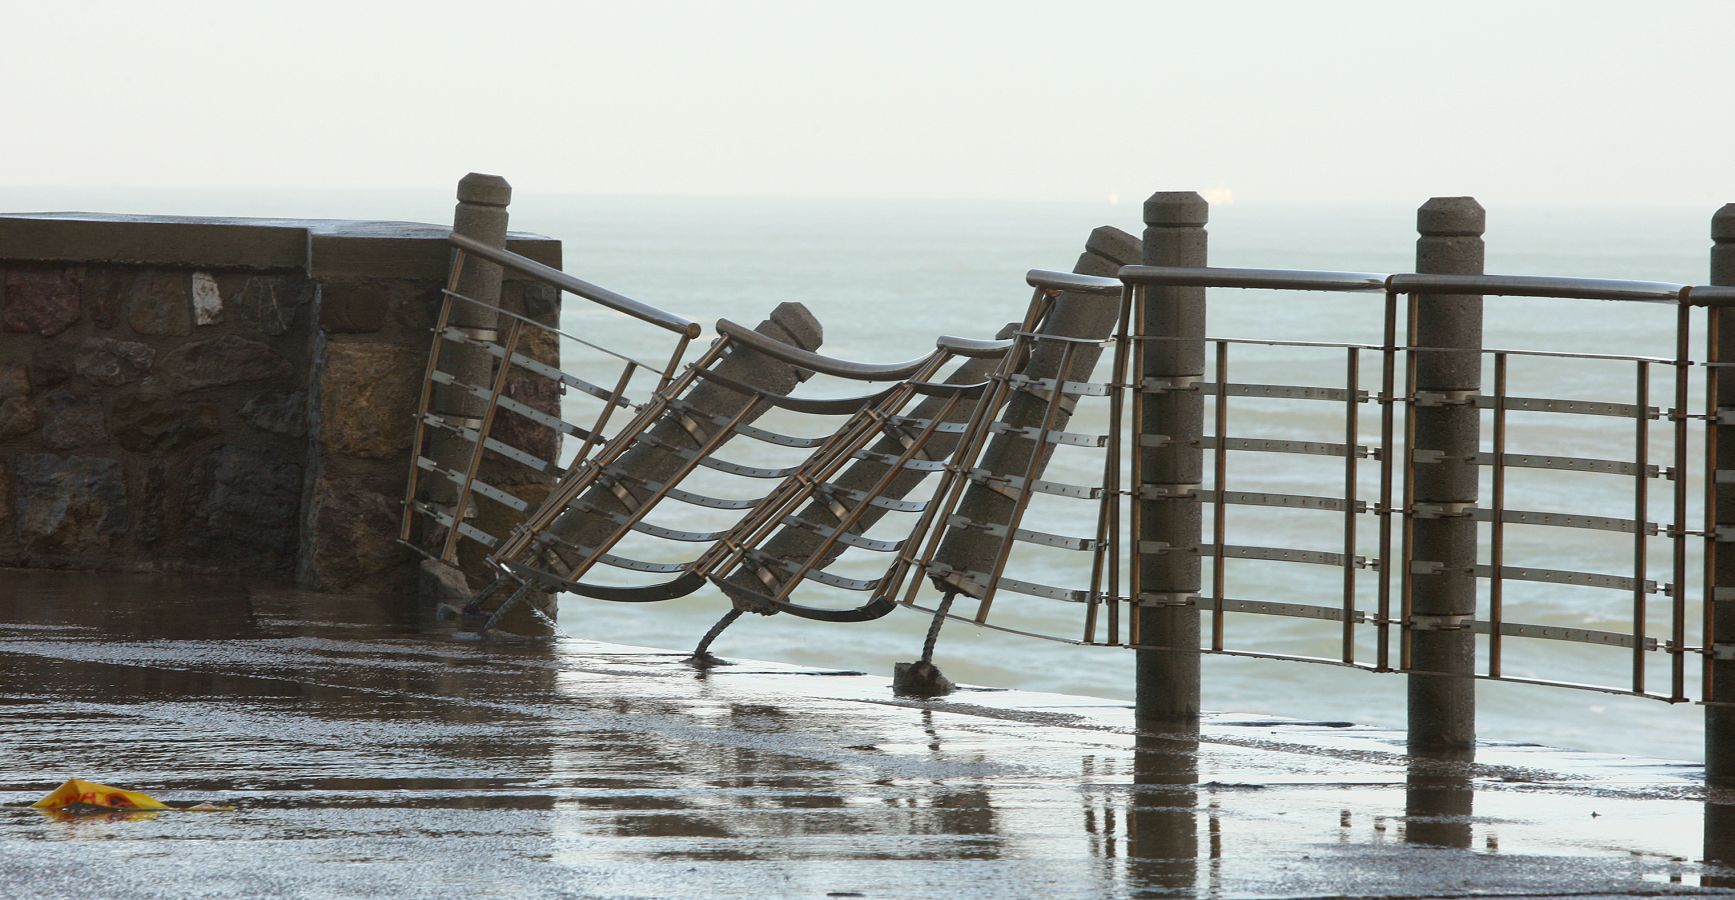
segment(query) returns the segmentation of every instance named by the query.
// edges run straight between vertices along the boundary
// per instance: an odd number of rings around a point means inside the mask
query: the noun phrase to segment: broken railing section
[[[400,539],[431,559],[478,573],[477,562],[502,547],[556,479],[601,449],[612,427],[633,415],[634,397],[647,397],[672,378],[699,326],[462,234],[454,233],[451,275],[437,319],[416,419]],[[656,329],[662,335],[639,343],[665,347],[667,355],[645,360],[622,354],[560,329],[545,311],[502,309],[495,289],[492,300],[465,292],[478,289],[466,273],[482,266],[505,269]]]

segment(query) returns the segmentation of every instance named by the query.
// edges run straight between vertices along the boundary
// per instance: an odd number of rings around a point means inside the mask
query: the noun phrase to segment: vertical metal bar
[[[1388,671],[1390,667],[1389,629],[1391,614],[1391,580],[1394,561],[1392,553],[1392,522],[1393,476],[1397,463],[1394,456],[1394,422],[1397,400],[1395,383],[1397,294],[1389,289],[1385,296],[1382,359],[1381,442],[1379,480],[1378,520],[1380,524],[1378,578],[1377,671]]]
[[[1488,674],[1491,678],[1501,678],[1503,645],[1504,527],[1506,464],[1506,418],[1508,355],[1497,351],[1494,355],[1493,439],[1492,504],[1490,523],[1489,649]]]
[[[407,542],[412,540],[414,505],[419,488],[420,459],[423,455],[426,439],[427,418],[430,412],[433,394],[433,373],[437,370],[441,348],[445,340],[444,333],[454,301],[451,294],[443,294],[443,301],[433,331],[434,335],[418,401],[416,416],[416,425],[411,448],[409,473],[399,540]],[[464,256],[463,251],[456,251],[454,255],[452,283],[455,283]]]
[[[1229,387],[1228,342],[1220,340],[1215,343],[1216,356],[1215,365],[1217,385],[1214,409],[1215,444],[1213,458],[1214,499],[1213,508],[1212,613],[1212,649],[1219,652],[1224,649],[1224,600],[1226,580],[1226,521],[1227,515],[1226,488],[1227,446],[1228,442],[1227,421]]]
[[[657,386],[657,390],[661,390],[667,387],[674,379],[680,363],[690,343],[691,338],[684,333],[679,340],[671,355],[667,364],[661,374]]]
[[[1705,368],[1705,430],[1703,472],[1704,512],[1702,607],[1700,644],[1705,650],[1700,661],[1701,699],[1708,702],[1716,700],[1713,678],[1713,664],[1709,650],[1714,643],[1718,554],[1716,545],[1718,490],[1715,476],[1718,467],[1719,433],[1718,411],[1720,402],[1721,342],[1721,307],[1707,307],[1707,360]],[[1686,647],[1676,646],[1673,653],[1684,658]]]
[[[1347,664],[1355,663],[1355,646],[1356,572],[1355,565],[1357,542],[1357,450],[1359,446],[1359,350],[1351,346],[1347,351],[1345,447],[1345,486],[1344,503],[1342,661]]]
[[[1412,293],[1407,298],[1405,361],[1405,395],[1404,438],[1401,522],[1401,548],[1398,568],[1400,577],[1400,670],[1407,671],[1412,667],[1412,644],[1413,580],[1411,571],[1414,561],[1413,520],[1414,516],[1415,438],[1416,328],[1418,297]]]
[[[1647,533],[1648,520],[1649,448],[1648,422],[1650,368],[1648,360],[1637,360],[1636,365],[1636,380],[1635,401],[1637,408],[1635,435],[1634,524],[1632,615],[1633,626],[1632,691],[1643,694],[1645,688],[1645,639],[1647,620],[1647,597],[1645,587],[1648,572]]]
[[[520,319],[512,318],[509,326],[503,354],[478,428],[478,432],[453,509],[453,524],[448,533],[440,558],[455,563],[457,545],[460,534],[459,525],[465,517],[475,479],[486,451],[486,441],[510,376],[512,365],[511,360],[522,332]]]
[[[1687,548],[1688,489],[1687,478],[1689,426],[1690,322],[1691,307],[1685,302],[1678,304],[1676,354],[1674,366],[1675,385],[1674,408],[1674,480],[1673,489],[1674,509],[1673,564],[1672,569],[1671,640],[1677,647],[1685,644]],[[1684,657],[1677,655],[1671,660],[1671,700],[1685,700]]]
[[[1135,293],[1130,287],[1122,286],[1119,320],[1115,335],[1115,351],[1110,383],[1109,459],[1106,463],[1105,487],[1111,545],[1108,555],[1108,628],[1110,645],[1122,644],[1119,611],[1124,600],[1120,591],[1122,550],[1129,546],[1122,535],[1120,517],[1123,490],[1120,478],[1121,449],[1128,436],[1123,425],[1123,408],[1126,401],[1126,386],[1132,377],[1128,372],[1129,328],[1130,311],[1135,301]],[[1140,455],[1136,446],[1131,448],[1134,464]],[[1138,432],[1134,430],[1131,439],[1136,441]],[[1132,482],[1136,489],[1139,482],[1135,477]],[[1135,497],[1131,504],[1138,505]]]
[[[1134,288],[1131,314],[1133,331],[1128,338],[1132,353],[1131,367],[1127,381],[1131,389],[1131,423],[1129,443],[1132,454],[1130,462],[1130,487],[1132,498],[1129,507],[1128,551],[1130,556],[1128,570],[1128,643],[1136,645],[1139,639],[1142,617],[1143,565],[1141,543],[1144,527],[1145,494],[1146,488],[1144,465],[1146,459],[1143,390],[1143,374],[1145,370],[1146,340],[1145,310],[1148,303],[1149,287],[1141,285]]]

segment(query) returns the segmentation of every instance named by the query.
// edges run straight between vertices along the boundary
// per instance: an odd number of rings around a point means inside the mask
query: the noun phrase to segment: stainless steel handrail
[[[933,358],[933,354],[902,362],[889,364],[870,364],[821,355],[782,342],[727,319],[721,319],[715,324],[718,334],[772,357],[795,366],[835,376],[859,380],[896,380],[905,378],[919,370]]]
[[[1118,273],[1119,279],[1128,284],[1219,287],[1330,291],[1378,291],[1387,289],[1388,275],[1371,273],[1210,267],[1173,267],[1133,265],[1122,267]]]
[[[1026,282],[1032,287],[1065,291],[1075,293],[1104,294],[1118,294],[1122,289],[1122,284],[1119,279],[1037,269],[1027,271]]]
[[[450,244],[468,253],[534,278],[622,313],[682,335],[689,339],[699,337],[702,327],[695,322],[574,277],[564,272],[510,251],[489,246],[454,232],[449,238]]]

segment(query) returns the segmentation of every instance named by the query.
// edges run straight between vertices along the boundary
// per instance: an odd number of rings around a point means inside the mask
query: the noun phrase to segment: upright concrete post
[[[1203,397],[1197,389],[1185,389],[1204,377],[1205,291],[1200,287],[1152,286],[1145,295],[1142,313],[1146,341],[1139,379],[1184,388],[1139,392],[1143,432],[1140,438],[1142,485],[1138,485],[1141,533],[1135,535],[1140,596],[1135,643],[1142,648],[1136,652],[1136,719],[1141,728],[1174,732],[1197,732],[1200,707],[1200,615],[1197,603],[1201,582],[1201,507],[1196,491],[1202,476]],[[1143,263],[1161,266],[1206,266],[1208,203],[1194,192],[1158,192],[1144,206]]]
[[[1714,786],[1735,787],[1735,706],[1706,705],[1705,712],[1705,743],[1707,780]],[[1707,647],[1735,646],[1735,552],[1719,549],[1719,553],[1715,551],[1707,602],[1713,603],[1712,634],[1704,636]],[[1723,206],[1712,218],[1711,235],[1713,242],[1710,270],[1710,284],[1735,287],[1735,203]],[[1719,704],[1735,704],[1735,660],[1710,658],[1712,700]],[[1735,425],[1713,424],[1716,452],[1715,467],[1718,472],[1735,471]],[[1735,528],[1735,491],[1714,482],[1714,520],[1719,533]],[[1719,408],[1727,409],[1735,405],[1735,367],[1714,369]],[[1716,357],[1724,363],[1735,361],[1735,319],[1718,323]]]
[[[453,232],[495,247],[505,248],[511,186],[499,176],[470,173],[458,183]],[[479,303],[454,301],[448,325],[491,339],[498,323],[503,271],[499,265],[470,256],[463,264],[456,292]],[[440,368],[461,384],[488,386],[493,372],[493,357],[477,345],[448,343],[441,348]],[[480,427],[486,402],[455,385],[436,385],[430,411],[451,423],[475,430]],[[473,445],[442,429],[430,429],[430,456],[443,468],[459,472],[466,470]],[[450,509],[456,500],[457,486],[443,476],[426,480],[429,500],[460,518],[466,511]],[[480,558],[470,559],[467,553],[460,562],[466,573],[481,576]]]
[[[1472,626],[1477,604],[1477,527],[1471,511],[1478,499],[1479,410],[1475,402],[1481,386],[1482,296],[1432,294],[1419,297],[1415,331],[1414,437],[1411,659],[1408,693],[1409,749],[1421,753],[1461,753],[1473,751],[1475,740],[1475,644]],[[1484,269],[1485,210],[1473,197],[1433,198],[1419,208],[1416,271],[1425,274],[1482,274]]]

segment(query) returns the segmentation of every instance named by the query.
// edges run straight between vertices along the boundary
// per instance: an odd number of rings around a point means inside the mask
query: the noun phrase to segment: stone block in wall
[[[34,431],[39,427],[40,419],[31,399],[31,386],[26,367],[14,364],[0,364],[0,438],[20,436]]]
[[[186,336],[190,334],[193,326],[191,277],[189,273],[168,271],[146,271],[137,276],[127,298],[126,315],[129,326],[138,334],[151,335]]]
[[[492,438],[544,460],[558,460],[562,434],[549,426],[535,422],[510,410],[499,409],[489,432]],[[516,369],[508,376],[506,396],[533,409],[558,417],[561,412],[561,383]],[[505,477],[509,480],[523,480],[522,476],[533,474],[519,464],[498,466],[501,471],[514,473]],[[495,461],[495,456],[491,450],[488,455],[490,461]]]
[[[244,330],[270,336],[277,336],[290,332],[303,308],[309,305],[311,292],[309,284],[280,276],[253,276],[247,278],[230,304]]]
[[[305,391],[263,392],[248,399],[239,411],[242,419],[255,428],[263,431],[298,438],[307,434],[307,396]]]
[[[116,442],[126,449],[141,453],[164,454],[181,450],[220,432],[221,418],[218,408],[210,404],[189,400],[159,389],[147,389],[116,397],[109,409],[108,426]]]
[[[78,285],[73,273],[66,269],[9,269],[4,274],[4,292],[0,296],[0,330],[15,333],[30,333],[51,336],[66,330],[79,320],[81,313]]]
[[[77,346],[73,359],[74,371],[79,375],[99,384],[117,386],[137,381],[149,375],[155,363],[156,351],[144,343],[97,337],[82,340]]]
[[[158,368],[169,387],[178,390],[191,390],[270,379],[285,379],[291,376],[292,368],[289,362],[265,344],[234,335],[225,336],[186,343],[164,354]]]
[[[74,269],[78,282],[80,302],[83,313],[97,329],[106,330],[114,328],[124,317],[127,299],[136,278],[136,273],[129,270],[100,266]]]
[[[37,402],[43,420],[41,442],[49,448],[60,450],[98,447],[108,443],[108,434],[105,427],[103,404],[99,397],[68,388],[60,388],[41,396]]]
[[[193,555],[205,560],[237,563],[258,570],[287,570],[294,557],[297,540],[297,514],[302,492],[302,467],[282,454],[236,446],[222,446],[205,455],[193,467],[187,486],[187,514],[180,543]]]
[[[84,559],[93,565],[103,561],[93,556],[107,551],[115,538],[125,532],[128,522],[128,501],[123,467],[117,460],[88,456],[27,453],[16,456],[13,466],[14,513],[17,531],[29,552]]]
[[[68,339],[45,341],[36,348],[31,358],[28,371],[29,383],[36,388],[45,388],[60,385],[72,378],[76,371],[77,359],[77,346]]]
[[[162,537],[166,517],[167,467],[158,461],[149,465],[144,473],[137,503],[137,519],[133,529],[133,537],[141,544],[147,545],[154,544]]]
[[[404,291],[403,286],[387,281],[361,281],[328,283],[321,287],[319,326],[330,333],[366,333],[380,331],[387,322],[393,303],[393,294]]]
[[[319,478],[313,487],[308,522],[312,531],[307,562],[315,589],[357,591],[401,590],[404,585],[402,575],[408,573],[416,555],[397,541],[401,511],[401,496],[390,496],[348,479]]]
[[[410,447],[413,437],[414,420],[426,361],[425,354],[387,345],[366,343],[328,343],[325,364],[320,374],[319,416],[322,440],[327,452],[369,459],[391,459]]]
[[[216,279],[209,273],[196,271],[191,274],[191,296],[194,324],[201,327],[214,325],[222,322],[224,305],[222,295]]]

